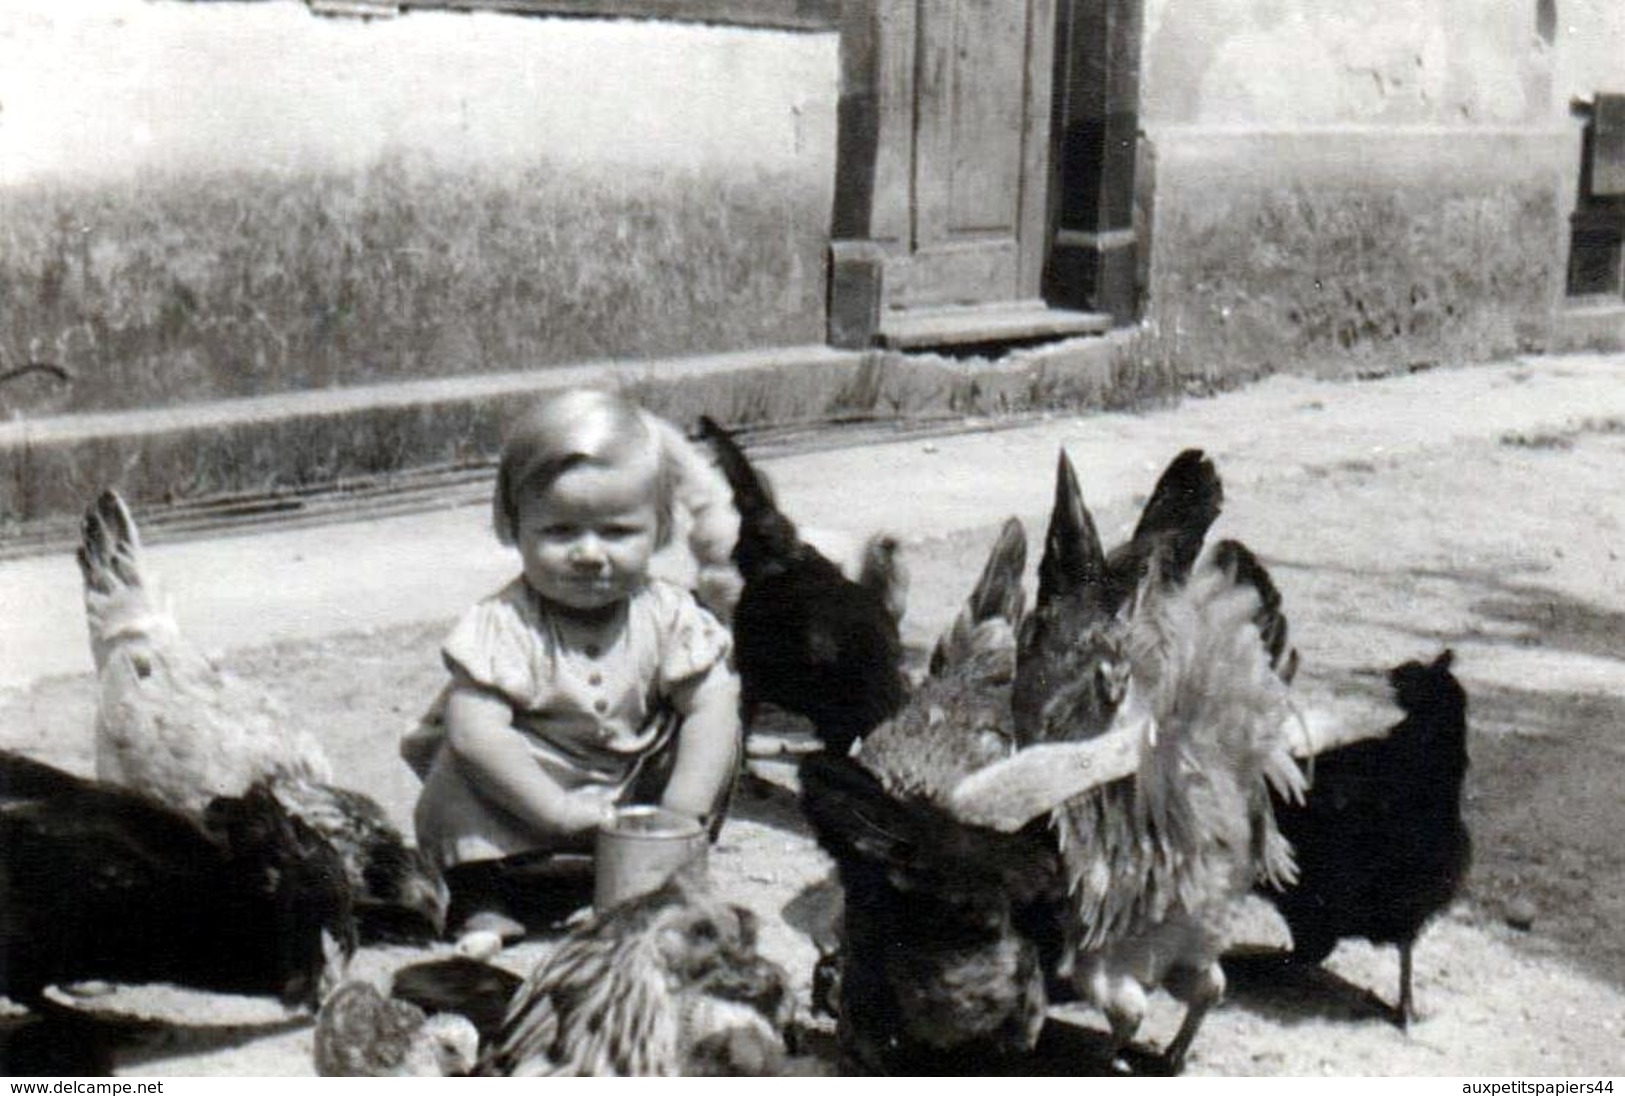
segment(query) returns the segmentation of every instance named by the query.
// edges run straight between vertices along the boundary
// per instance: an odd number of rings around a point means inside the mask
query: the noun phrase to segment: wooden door
[[[917,0],[912,181],[912,243],[909,259],[892,282],[889,305],[894,308],[996,304],[1038,298],[1042,267],[1054,17],[1053,0]]]
[[[1054,338],[1109,329],[1111,316],[1048,305],[1041,282],[1054,245],[1048,226],[1054,74],[1059,4],[1083,0],[842,0],[842,78],[832,233],[828,338],[835,346],[920,348]]]

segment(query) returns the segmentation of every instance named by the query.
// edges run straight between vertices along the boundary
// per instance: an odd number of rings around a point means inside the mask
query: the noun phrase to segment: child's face
[[[586,611],[601,609],[630,596],[645,579],[657,536],[656,471],[639,465],[581,465],[564,472],[543,490],[527,492],[519,499],[517,541],[527,582],[541,595],[568,608]]]

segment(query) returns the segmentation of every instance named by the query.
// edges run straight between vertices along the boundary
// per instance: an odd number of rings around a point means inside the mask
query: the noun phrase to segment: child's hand
[[[589,784],[569,792],[567,801],[568,817],[566,821],[570,831],[577,832],[595,830],[614,821],[616,815],[618,788]]]

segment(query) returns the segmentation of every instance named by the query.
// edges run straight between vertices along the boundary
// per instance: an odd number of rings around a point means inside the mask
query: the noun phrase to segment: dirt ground
[[[1465,896],[1424,934],[1415,954],[1419,1019],[1406,1034],[1387,1022],[1379,1004],[1396,996],[1398,959],[1393,951],[1345,941],[1318,973],[1282,986],[1234,983],[1196,1041],[1187,1071],[1213,1075],[1620,1075],[1625,1068],[1625,799],[1618,790],[1625,763],[1625,419],[1571,415],[1537,430],[1483,430],[1432,445],[1423,415],[1414,446],[1337,448],[1323,461],[1309,443],[1289,462],[1247,452],[1249,423],[1195,439],[1217,454],[1228,492],[1220,533],[1242,537],[1261,552],[1277,577],[1304,661],[1300,690],[1379,724],[1384,718],[1378,669],[1451,646],[1471,700],[1467,812],[1476,852]],[[231,651],[229,667],[275,693],[328,743],[337,769],[405,820],[416,788],[395,754],[395,736],[441,683],[435,651],[445,620]],[[787,966],[805,998],[815,953],[808,933],[820,930],[830,904],[829,864],[807,836],[782,769],[769,767],[770,782],[743,798],[712,857],[713,874],[725,892],[762,915],[765,949]],[[96,1003],[172,1021],[120,1053],[119,1072],[132,1075],[310,1075],[311,1024],[268,1003],[148,988]],[[0,744],[85,773],[90,770],[91,679],[75,674],[0,692]],[[918,655],[965,595],[997,526],[987,522],[946,532],[903,533],[913,577],[905,635]],[[1038,1070],[1089,1073],[1102,1068],[1102,1020],[1083,1009],[1060,1009]],[[1307,437],[1345,438],[1361,424],[1339,421],[1338,386],[1319,386]],[[1236,935],[1245,942],[1283,943],[1283,926],[1261,905],[1243,911]],[[1177,1027],[1178,1008],[1159,994],[1141,1039],[1161,1046]],[[367,949],[354,972],[377,979],[423,952]],[[1139,499],[1123,497],[1095,514],[1108,540],[1131,524]],[[1163,413],[1174,424],[1221,422],[1227,396]],[[545,940],[507,951],[500,961],[522,972],[546,950]],[[1045,515],[1030,504],[1017,510],[1036,538]],[[1428,399],[1427,378],[1404,378],[1414,399]],[[1047,483],[1050,463],[1012,472]],[[793,514],[792,480],[780,490]],[[1156,471],[1130,468],[1148,486]]]

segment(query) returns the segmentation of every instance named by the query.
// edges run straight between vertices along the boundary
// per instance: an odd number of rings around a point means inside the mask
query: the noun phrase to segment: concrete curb
[[[64,416],[0,424],[0,539],[28,526],[72,519],[98,490],[115,485],[137,506],[277,496],[350,481],[387,479],[416,471],[474,466],[489,462],[497,451],[504,416],[531,395],[568,385],[619,385],[651,409],[687,424],[703,412],[731,425],[780,425],[848,419],[914,419],[1102,406],[1119,382],[1127,334],[1060,342],[1012,353],[996,362],[809,346],[660,360],[608,361],[532,371],[287,394],[134,412]]]

